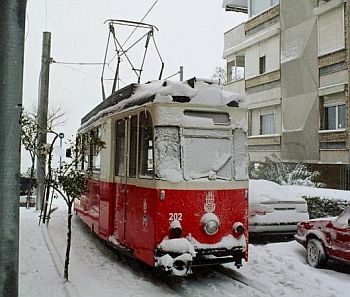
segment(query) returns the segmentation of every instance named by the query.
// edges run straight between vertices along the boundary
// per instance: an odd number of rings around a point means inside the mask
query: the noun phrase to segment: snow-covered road
[[[63,202],[56,201],[59,207],[53,214],[48,228],[37,224],[39,213],[31,209],[21,209],[20,250],[20,297],[38,297],[42,296],[63,297],[168,296],[244,296],[261,297],[265,296],[318,297],[334,297],[347,296],[350,291],[350,268],[345,266],[332,265],[330,269],[313,269],[306,264],[304,249],[294,241],[288,242],[249,246],[249,263],[245,263],[240,270],[236,270],[233,265],[225,265],[225,269],[197,271],[193,276],[181,279],[177,278],[158,278],[152,269],[143,264],[117,255],[114,250],[107,246],[95,236],[81,223],[76,216],[73,220],[73,241],[71,253],[70,274],[70,280],[67,284],[63,282],[63,263],[66,240],[66,212]]]

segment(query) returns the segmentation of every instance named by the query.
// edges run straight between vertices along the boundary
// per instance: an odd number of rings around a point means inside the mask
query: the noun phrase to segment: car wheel
[[[312,267],[316,268],[321,267],[326,263],[327,257],[323,244],[319,240],[315,239],[311,239],[309,240],[308,240],[306,248],[307,252],[307,261]]]

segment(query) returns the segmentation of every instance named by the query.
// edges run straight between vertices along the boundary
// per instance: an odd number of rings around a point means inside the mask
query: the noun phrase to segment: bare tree
[[[68,162],[62,162],[61,170],[53,169],[55,178],[52,180],[47,181],[53,189],[55,189],[62,197],[66,203],[68,212],[67,223],[67,241],[65,257],[64,272],[64,279],[68,282],[68,272],[70,257],[70,253],[72,233],[71,227],[72,223],[73,207],[75,199],[79,199],[81,194],[87,191],[87,182],[92,173],[91,170],[85,171],[81,171],[78,167],[79,163],[84,161],[84,153],[86,152],[86,148],[93,146],[99,150],[105,148],[105,143],[91,134],[83,139],[78,137],[76,142],[70,141],[70,151],[74,153],[74,157]]]
[[[29,208],[30,198],[32,194],[33,182],[35,167],[35,163],[36,157],[40,148],[37,147],[37,139],[39,131],[38,128],[37,112],[34,109],[34,112],[27,112],[22,109],[21,122],[21,142],[25,148],[29,153],[31,161],[30,172],[30,177],[26,202],[26,207]],[[50,130],[59,125],[65,124],[64,114],[59,107],[58,108],[54,108],[49,112],[47,124],[48,123],[47,130]]]
[[[27,113],[22,113],[21,122],[21,141],[27,151],[29,152],[31,160],[30,173],[29,177],[30,177],[26,202],[26,207],[29,208],[31,194],[32,194],[33,177],[34,177],[35,162],[37,151],[37,144],[36,139],[38,135],[38,127],[36,118],[34,116]]]
[[[220,67],[216,67],[214,72],[212,76],[212,79],[217,80],[219,84],[225,84],[226,82],[226,72],[224,68]]]

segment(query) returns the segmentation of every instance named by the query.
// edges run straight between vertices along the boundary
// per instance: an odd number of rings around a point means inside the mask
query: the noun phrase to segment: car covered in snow
[[[307,261],[311,266],[316,268],[324,266],[329,258],[341,261],[350,264],[350,205],[337,217],[313,219],[312,220],[300,222],[297,227],[297,234],[295,235],[295,239],[306,248]]]
[[[298,222],[310,219],[309,218],[306,201],[299,196],[294,194],[289,188],[267,180],[251,180],[249,182],[249,233],[252,235],[272,234],[285,235],[294,235],[296,232]]]

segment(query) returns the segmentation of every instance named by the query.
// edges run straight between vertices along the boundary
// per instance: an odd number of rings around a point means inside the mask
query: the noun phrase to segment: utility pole
[[[183,66],[180,66],[179,74],[180,76],[180,81],[183,81],[183,74],[184,74],[183,70]]]
[[[20,118],[22,103],[23,69],[24,49],[25,18],[26,12],[26,0],[0,0],[0,7],[1,14],[0,21],[0,117],[2,121],[0,128],[0,297],[9,296],[14,297],[18,296],[18,269],[19,247],[19,184],[20,162]]]
[[[37,168],[37,186],[36,205],[36,209],[42,209],[44,197],[45,187],[46,159],[46,155],[42,148],[47,142],[47,126],[48,104],[49,82],[49,75],[51,59],[50,57],[51,45],[51,32],[43,32],[42,53],[41,65],[40,86],[40,91],[38,105],[38,134],[37,145],[38,149]]]

